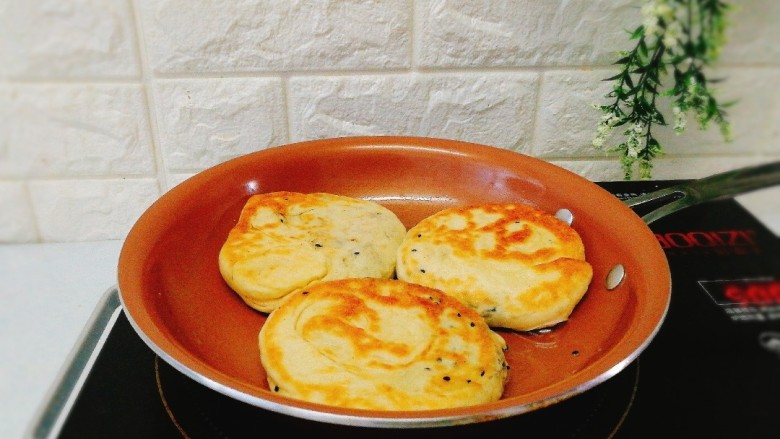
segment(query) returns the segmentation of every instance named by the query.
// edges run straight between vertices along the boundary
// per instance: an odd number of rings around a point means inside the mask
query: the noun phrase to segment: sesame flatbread
[[[290,398],[334,406],[376,410],[424,410],[467,406],[495,401],[501,398],[508,376],[508,367],[504,354],[506,344],[502,337],[490,329],[476,312],[459,301],[437,290],[393,279],[356,278],[318,283],[294,293],[268,317],[259,334],[260,356],[271,391]]]
[[[552,326],[568,319],[575,307],[585,294],[592,279],[592,266],[586,261],[584,244],[576,230],[553,215],[531,206],[520,203],[503,203],[445,209],[426,218],[410,229],[399,249],[396,269],[398,279],[438,289],[452,295],[479,312],[490,326],[525,331]]]
[[[218,255],[220,273],[228,285],[251,307],[262,312],[269,312],[276,308],[288,294],[322,281],[354,277],[390,278],[394,276],[397,249],[403,239],[406,229],[394,213],[376,202],[326,193],[271,192],[252,196],[246,201],[237,223],[230,232]]]

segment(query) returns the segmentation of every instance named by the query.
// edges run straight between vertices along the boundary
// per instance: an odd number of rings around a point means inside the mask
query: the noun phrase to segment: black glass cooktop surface
[[[614,377],[592,389],[550,407],[501,420],[453,427],[408,429],[376,429],[319,423],[282,415],[239,402],[192,381],[154,354],[133,330],[114,297],[108,297],[103,306],[116,308],[78,385],[62,386],[33,430],[36,437],[82,438],[219,438],[262,437],[277,434],[317,434],[344,437],[473,437],[477,435],[503,435],[508,437],[591,438],[688,437],[780,438],[780,244],[780,240],[732,199],[688,208],[651,224],[672,268],[672,303],[661,330],[640,357]],[[675,182],[612,182],[600,184],[620,198],[651,191]]]

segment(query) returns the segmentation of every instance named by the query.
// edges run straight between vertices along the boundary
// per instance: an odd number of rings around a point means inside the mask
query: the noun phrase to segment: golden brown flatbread
[[[466,406],[490,402],[501,398],[508,375],[508,367],[504,354],[506,344],[501,336],[491,330],[476,312],[459,301],[437,290],[392,279],[357,278],[317,283],[290,295],[280,307],[270,313],[259,334],[260,356],[271,391],[291,398],[334,406],[376,410],[423,410]]]
[[[354,277],[390,278],[394,275],[397,248],[403,239],[406,229],[394,213],[376,202],[326,193],[272,192],[251,196],[243,208],[237,223],[230,232],[219,254],[219,269],[227,284],[251,307],[262,312],[271,312],[290,293],[322,281]]]
[[[550,214],[534,207],[520,203],[499,203],[446,209],[423,220],[409,230],[399,249],[396,270],[398,279],[442,290],[480,312],[490,326],[525,331],[551,326],[566,320],[586,292],[592,278],[592,267],[585,259],[585,249],[580,236],[572,227]]]

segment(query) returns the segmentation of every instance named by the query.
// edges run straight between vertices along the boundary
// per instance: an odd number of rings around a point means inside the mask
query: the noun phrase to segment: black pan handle
[[[679,210],[701,203],[723,199],[731,198],[737,195],[780,184],[780,162],[773,162],[764,164],[733,170],[673,186],[625,200],[624,203],[636,211],[641,216],[645,223],[649,224]]]

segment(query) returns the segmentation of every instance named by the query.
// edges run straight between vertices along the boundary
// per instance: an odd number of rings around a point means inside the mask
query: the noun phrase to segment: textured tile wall
[[[630,48],[624,30],[639,24],[641,0],[512,1],[422,0],[375,1],[331,0],[312,2],[282,0],[217,2],[181,0],[0,0],[0,243],[122,239],[138,216],[162,193],[198,171],[248,152],[301,140],[352,135],[413,135],[443,137],[489,144],[544,158],[593,180],[622,179],[618,161],[589,145],[599,114],[589,106],[606,94],[615,51]],[[743,165],[780,159],[780,25],[780,3],[775,0],[741,0],[732,18],[728,45],[714,71],[725,79],[721,86],[722,99],[740,99],[730,113],[736,141],[725,144],[716,130],[661,137],[669,154],[656,163],[655,178],[695,178]]]

